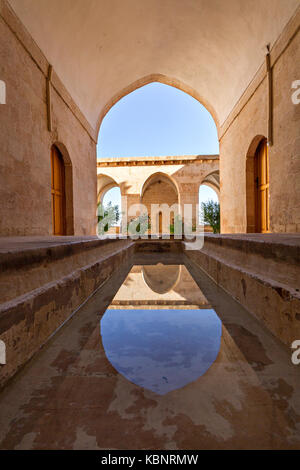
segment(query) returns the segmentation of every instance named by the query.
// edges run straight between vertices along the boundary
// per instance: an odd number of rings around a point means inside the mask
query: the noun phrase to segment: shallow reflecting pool
[[[157,394],[163,395],[173,390],[181,388],[197,379],[206,372],[215,360],[219,352],[222,332],[221,322],[214,310],[210,308],[203,294],[193,280],[183,265],[179,270],[179,275],[177,281],[169,290],[159,294],[151,289],[149,282],[145,281],[144,271],[143,267],[134,267],[127,277],[123,285],[116,295],[111,305],[102,318],[101,323],[101,333],[103,346],[108,359],[115,369],[130,381]],[[155,269],[156,283],[165,283],[164,275],[170,271],[170,267],[161,266],[161,270]]]
[[[299,365],[292,365],[290,353],[261,324],[258,320],[211,280],[204,271],[183,257],[184,264],[178,264],[178,254],[137,254],[134,259],[135,266],[125,263],[96,292],[6,387],[0,394],[0,449],[7,449],[158,449],[300,449],[300,384]]]

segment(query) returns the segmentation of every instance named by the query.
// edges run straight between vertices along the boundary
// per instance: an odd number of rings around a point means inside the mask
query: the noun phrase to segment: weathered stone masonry
[[[50,133],[47,128],[46,81],[49,63],[41,51],[7,4],[1,0],[0,5],[0,78],[6,82],[7,94],[6,105],[0,105],[0,158],[1,172],[0,197],[2,202],[0,212],[0,232],[2,236],[19,235],[52,235],[51,188],[50,150],[53,143],[59,144],[66,159],[71,159],[73,174],[73,200],[74,234],[81,235],[95,233],[96,217],[96,135],[79,110],[55,73],[55,66],[52,81],[52,105],[53,129]]]

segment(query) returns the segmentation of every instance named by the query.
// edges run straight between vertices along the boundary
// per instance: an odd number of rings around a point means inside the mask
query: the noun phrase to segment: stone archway
[[[131,83],[113,95],[110,99],[101,110],[97,123],[97,131],[99,134],[100,127],[103,120],[106,115],[115,104],[125,96],[142,87],[148,84],[156,82],[171,86],[180,90],[186,93],[197,100],[201,104],[203,105],[212,116],[218,131],[219,129],[219,120],[216,112],[213,106],[201,95],[195,89],[178,79],[159,73],[153,73],[142,77]]]
[[[246,157],[246,222],[246,233],[255,233],[257,230],[257,216],[256,199],[255,164],[255,160],[256,154],[261,142],[265,141],[265,136],[261,135],[256,135],[253,139],[249,147]]]
[[[66,147],[63,143],[59,142],[54,142],[51,148],[51,174],[52,172],[51,192],[53,192],[53,181],[54,177],[53,172],[53,154],[56,153],[58,157],[62,160],[63,180],[63,211],[62,232],[58,235],[74,235],[74,219],[73,196],[73,173],[72,162],[68,151]],[[54,222],[54,213],[53,200],[52,202],[52,219],[53,231],[55,235]]]
[[[105,195],[109,190],[115,187],[119,187],[118,183],[111,177],[107,175],[103,174],[98,174],[97,177],[97,203],[102,202]]]
[[[98,174],[97,177],[97,217],[99,223],[99,216],[103,214],[102,209],[106,210],[106,203],[104,202],[104,198],[111,189],[116,188],[120,190],[120,186],[111,176],[103,174]],[[116,204],[112,204],[119,206],[119,215],[115,222],[111,225],[110,225],[108,233],[118,234],[120,230],[120,219],[122,212],[122,204],[121,191],[120,194],[120,201]],[[97,232],[99,228],[97,224]]]
[[[205,176],[205,177],[202,181],[200,186],[203,185],[209,186],[210,187],[215,191],[217,195],[219,200],[220,200],[220,174],[219,170],[215,171],[214,171]]]
[[[179,211],[179,195],[177,187],[175,183],[170,176],[161,172],[156,172],[149,177],[143,184],[141,192],[141,203],[147,208],[147,212],[151,219],[151,233],[170,233],[170,225],[174,224],[174,219]],[[166,210],[159,210],[164,208],[165,206]]]

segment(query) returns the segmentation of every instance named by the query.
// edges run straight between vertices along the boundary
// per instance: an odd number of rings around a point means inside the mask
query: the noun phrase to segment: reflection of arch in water
[[[159,294],[164,294],[174,289],[178,282],[180,277],[181,271],[181,265],[164,265],[160,264],[154,265],[142,266],[142,273],[143,279],[146,285],[153,291]]]

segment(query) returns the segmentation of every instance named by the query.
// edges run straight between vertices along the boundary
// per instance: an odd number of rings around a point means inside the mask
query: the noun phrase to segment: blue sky
[[[219,154],[219,149],[216,126],[209,112],[194,98],[182,91],[170,86],[159,83],[152,83],[136,90],[123,98],[114,105],[105,117],[100,128],[97,150],[98,158],[140,156],[190,155],[205,154]]]
[[[123,98],[114,105],[105,117],[100,128],[97,149],[97,157],[101,159],[111,157],[184,155],[219,154],[219,147],[216,127],[213,119],[209,112],[198,101],[182,91],[170,86],[159,83],[152,83],[136,90]],[[209,199],[218,200],[215,192],[207,186],[202,186],[200,191],[201,201]],[[119,203],[120,197],[118,188],[113,188],[104,196],[104,204],[111,200],[115,204]]]

